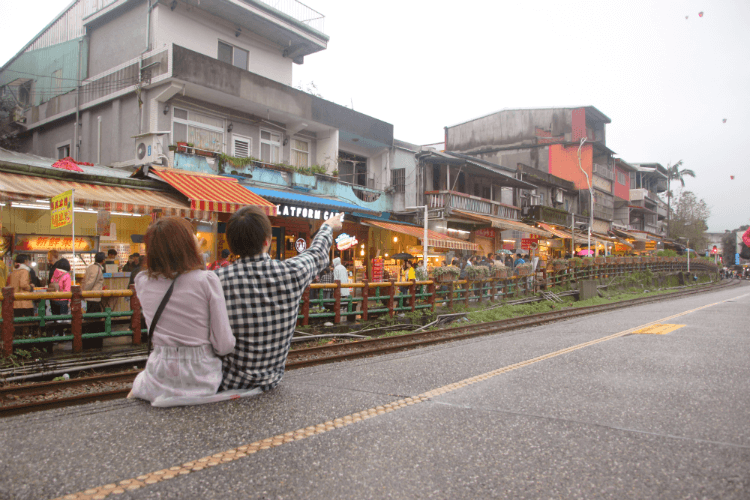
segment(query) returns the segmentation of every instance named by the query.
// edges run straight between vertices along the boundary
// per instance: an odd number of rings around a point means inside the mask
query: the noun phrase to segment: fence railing
[[[435,281],[373,282],[312,284],[302,294],[297,324],[305,326],[326,320],[338,324],[358,316],[364,321],[379,316],[392,317],[397,314],[427,309],[433,312],[437,304],[450,309],[460,305],[467,306],[471,303],[492,302],[534,294],[541,290],[568,286],[580,280],[613,278],[647,270],[657,273],[672,273],[686,270],[686,260],[667,258],[624,263],[608,261],[592,263],[588,266],[541,269],[532,274],[507,277],[493,277],[476,280]],[[74,353],[84,349],[84,340],[112,337],[132,336],[132,344],[140,345],[147,329],[143,328],[141,306],[134,286],[126,290],[82,291],[80,286],[72,286],[71,292],[15,293],[13,287],[2,288],[2,353],[6,356],[12,355],[13,347],[71,341]],[[111,298],[127,296],[130,300],[130,311],[114,311],[108,307],[102,312],[83,313],[82,300],[94,298]],[[14,318],[14,301],[38,301],[37,315]],[[46,300],[70,300],[70,313],[62,315],[46,315]],[[716,265],[691,260],[691,270],[718,272]],[[38,336],[22,336],[16,339],[16,330],[33,329]],[[342,291],[349,289],[349,295],[342,295]],[[115,325],[126,328],[113,329]]]

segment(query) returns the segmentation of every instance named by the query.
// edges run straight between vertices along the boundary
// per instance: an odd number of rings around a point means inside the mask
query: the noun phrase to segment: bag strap
[[[177,277],[172,281],[172,282],[161,302],[158,307],[156,312],[152,320],[149,329],[148,352],[150,355],[152,344],[153,334],[157,323],[162,313],[172,294]]]

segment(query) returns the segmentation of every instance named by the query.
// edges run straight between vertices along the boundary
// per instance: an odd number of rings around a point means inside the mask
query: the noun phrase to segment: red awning
[[[428,241],[426,245],[436,247],[463,250],[480,250],[477,244],[453,238],[432,230],[428,230]],[[396,232],[412,236],[422,240],[424,236],[424,229],[416,226],[410,226],[388,222],[376,221],[367,219],[363,219],[363,223],[369,225]]]
[[[192,209],[210,211],[232,213],[244,206],[250,205],[260,207],[269,216],[276,216],[276,205],[240,185],[236,179],[220,176],[153,167],[149,167],[151,171],[167,182],[189,199]]]

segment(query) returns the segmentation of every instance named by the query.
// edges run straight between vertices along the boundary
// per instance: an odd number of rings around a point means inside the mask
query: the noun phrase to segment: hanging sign
[[[345,233],[341,233],[335,240],[337,249],[341,251],[347,250],[358,243],[356,236],[351,236]]]
[[[72,223],[73,201],[73,196],[72,189],[51,198],[50,202],[51,218],[51,228],[54,229],[66,226]]]
[[[298,238],[295,243],[295,247],[298,253],[302,253],[306,250],[307,246],[306,240],[303,238]]]
[[[475,231],[475,235],[477,236],[490,238],[494,238],[495,236],[495,229],[493,228],[481,228],[483,229],[478,229]]]
[[[310,208],[299,206],[284,204],[279,204],[277,207],[277,217],[293,217],[310,219],[315,220],[327,220],[337,214],[339,210],[329,210],[314,208]]]
[[[111,235],[111,213],[108,211],[98,211],[97,216],[97,234],[100,236],[107,236],[107,237]]]
[[[69,236],[51,236],[29,235],[16,235],[14,246],[14,252],[28,251],[33,252],[49,251],[50,250],[67,251],[71,249],[73,245],[73,239]],[[97,238],[90,236],[77,236],[75,239],[75,250],[78,252],[93,252],[97,250]]]

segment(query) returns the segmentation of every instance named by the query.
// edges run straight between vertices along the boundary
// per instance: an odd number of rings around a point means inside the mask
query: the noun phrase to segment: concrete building
[[[514,170],[520,165],[549,176],[546,187],[519,195],[521,208],[545,206],[588,217],[590,213],[590,188],[594,197],[592,230],[606,235],[611,226],[614,214],[614,164],[611,150],[606,147],[606,125],[612,121],[593,106],[532,109],[507,109],[445,128],[446,149],[479,158]]]
[[[193,142],[196,148],[237,156],[251,156],[268,163],[284,163],[303,167],[320,166],[331,174],[340,169],[344,180],[364,187],[383,188],[380,176],[393,144],[393,126],[292,87],[292,65],[304,63],[304,57],[326,49],[329,38],[323,31],[323,15],[294,0],[282,3],[259,0],[171,0],[76,0],[0,70],[4,95],[16,98],[26,130],[22,150],[47,157],[73,156],[78,160],[117,166],[129,166],[154,161],[176,160],[166,147],[177,142]],[[142,143],[148,156],[137,152]]]

